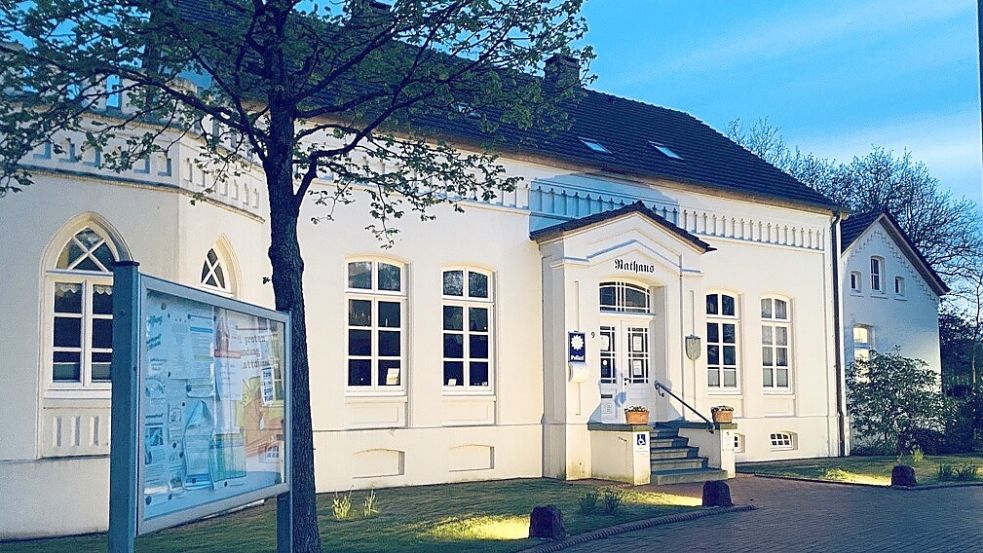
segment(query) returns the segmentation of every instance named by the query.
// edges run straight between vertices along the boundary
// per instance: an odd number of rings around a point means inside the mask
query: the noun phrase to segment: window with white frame
[[[896,295],[901,297],[905,296],[905,278],[898,276],[900,277],[895,277],[894,282],[894,290]]]
[[[443,271],[442,290],[443,384],[446,390],[491,391],[494,346],[493,335],[493,296],[491,275],[487,272],[469,268],[456,268]]]
[[[850,287],[851,291],[856,292],[862,292],[862,276],[860,272],[855,271],[850,273]]]
[[[226,295],[232,295],[231,284],[222,260],[214,248],[208,250],[201,271],[201,283],[203,287],[211,291]]]
[[[853,328],[853,337],[854,361],[868,361],[874,348],[874,336],[873,327],[866,325],[855,325]]]
[[[733,438],[733,448],[735,453],[743,453],[745,448],[744,441],[744,435],[739,433],[734,433]]]
[[[789,432],[775,432],[770,434],[770,448],[773,450],[790,450],[795,449],[795,442],[793,433]]]
[[[406,296],[405,267],[401,264],[386,260],[355,260],[347,262],[346,317],[347,334],[346,355],[348,376],[347,383],[350,390],[381,391],[401,391],[404,385],[406,362]]]
[[[53,268],[47,273],[51,303],[49,319],[51,325],[49,359],[52,388],[109,388],[112,347],[112,267],[118,256],[116,248],[103,232],[91,225],[76,232],[63,247]]]
[[[738,342],[737,335],[739,322],[737,301],[735,296],[724,293],[711,293],[706,295],[706,314],[707,318],[706,327],[707,331],[706,338],[708,378],[708,387],[720,389],[737,389],[738,351]]]
[[[602,282],[599,286],[599,305],[601,311],[629,313],[651,313],[651,296],[649,290],[642,286],[630,283],[617,281],[619,282]]]
[[[871,257],[870,263],[871,265],[871,287],[873,291],[883,292],[882,275],[884,267],[884,260],[879,257]]]
[[[778,390],[786,390],[790,388],[791,335],[791,323],[789,303],[786,299],[774,297],[767,297],[761,299],[763,385],[765,389]]]

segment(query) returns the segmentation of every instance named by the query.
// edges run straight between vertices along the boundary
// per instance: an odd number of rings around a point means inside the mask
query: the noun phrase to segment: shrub
[[[902,464],[910,466],[916,466],[924,460],[924,454],[922,450],[916,446],[910,454],[906,455],[902,455],[898,457],[898,464]]]
[[[938,481],[951,481],[955,479],[956,471],[955,467],[953,465],[946,463],[940,463],[938,470]]]
[[[821,478],[827,480],[841,481],[845,481],[850,479],[850,474],[842,469],[837,467],[830,467],[825,470]]]
[[[956,471],[956,480],[961,481],[974,481],[978,479],[978,467],[975,465],[968,465],[962,467]]]
[[[856,437],[865,444],[887,449],[896,455],[909,452],[917,445],[916,438],[919,429],[940,427],[944,415],[942,394],[938,390],[938,376],[924,361],[904,357],[898,353],[884,353],[876,352],[867,360],[858,360],[850,365],[847,371],[848,385],[847,389],[848,405]]]
[[[346,520],[350,516],[351,504],[351,492],[345,495],[341,496],[336,492],[332,502],[332,513],[336,521]]]
[[[374,490],[370,490],[368,495],[365,498],[363,504],[363,517],[367,518],[379,512],[377,498]]]
[[[597,511],[597,504],[600,497],[597,490],[591,490],[579,499],[579,512],[584,515],[590,515]]]
[[[623,491],[611,488],[608,488],[603,491],[601,496],[604,514],[609,515],[614,515],[619,511],[623,501],[624,497]]]

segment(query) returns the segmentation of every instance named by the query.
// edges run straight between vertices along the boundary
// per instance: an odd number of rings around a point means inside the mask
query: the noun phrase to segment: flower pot
[[[712,411],[712,418],[714,423],[724,424],[733,423],[733,411],[727,411],[721,410],[719,411]]]
[[[649,422],[649,411],[625,411],[626,420],[627,424],[634,425],[647,425]]]

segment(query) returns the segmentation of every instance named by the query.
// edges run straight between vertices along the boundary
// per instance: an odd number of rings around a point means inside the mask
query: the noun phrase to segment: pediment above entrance
[[[601,263],[612,263],[613,271],[639,274],[654,273],[665,267],[695,271],[699,270],[701,255],[714,250],[710,245],[688,232],[674,225],[638,202],[620,209],[606,212],[575,220],[534,232],[530,236],[539,242],[544,253],[562,263],[593,265]]]

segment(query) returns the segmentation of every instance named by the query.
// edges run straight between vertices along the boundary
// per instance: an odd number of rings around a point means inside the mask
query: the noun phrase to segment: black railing
[[[712,434],[714,433],[715,427],[714,423],[709,419],[690,405],[684,400],[675,394],[667,387],[655,379],[654,383],[659,395],[663,397],[668,394],[673,398],[680,402],[683,406],[691,411],[707,423],[707,431]]]

